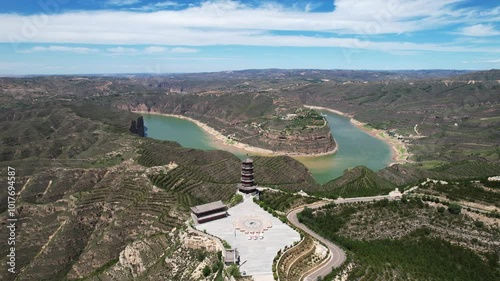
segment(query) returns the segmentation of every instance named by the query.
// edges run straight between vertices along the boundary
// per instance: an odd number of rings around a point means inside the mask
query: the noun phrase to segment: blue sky
[[[485,69],[500,68],[500,3],[496,0],[399,0],[271,1],[261,0],[243,1],[221,0],[200,1],[124,0],[27,0],[23,1],[1,1],[0,6],[0,75],[45,74],[150,73],[196,72],[264,68],[373,69]]]

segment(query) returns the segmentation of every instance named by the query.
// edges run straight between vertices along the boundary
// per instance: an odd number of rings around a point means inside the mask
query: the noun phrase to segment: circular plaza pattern
[[[247,228],[251,228],[254,229],[259,228],[262,224],[260,220],[254,219],[251,219],[244,221],[244,223]]]
[[[235,229],[245,233],[249,233],[262,232],[272,227],[272,223],[268,220],[265,219],[258,216],[244,216],[246,217],[241,217],[237,219],[234,223],[234,225]]]

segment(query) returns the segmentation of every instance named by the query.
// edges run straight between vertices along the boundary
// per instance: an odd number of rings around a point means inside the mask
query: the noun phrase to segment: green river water
[[[383,141],[371,136],[351,123],[348,118],[329,112],[321,112],[325,114],[331,129],[338,146],[338,151],[333,155],[313,157],[297,157],[295,158],[305,164],[319,183],[324,183],[337,177],[341,176],[346,169],[362,165],[376,171],[389,165],[391,161],[391,151],[389,146]],[[222,149],[229,151],[242,159],[247,154],[253,154],[244,150],[232,147],[216,144],[211,136],[193,122],[179,118],[148,114],[143,114],[146,128],[147,126],[147,136],[155,139],[175,141],[186,147],[201,149],[205,150]]]

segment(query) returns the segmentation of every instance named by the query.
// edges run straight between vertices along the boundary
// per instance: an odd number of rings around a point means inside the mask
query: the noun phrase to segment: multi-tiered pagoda
[[[242,161],[241,168],[241,182],[238,187],[239,191],[245,193],[253,193],[257,191],[255,184],[254,176],[253,161],[251,158],[246,158],[246,159]]]

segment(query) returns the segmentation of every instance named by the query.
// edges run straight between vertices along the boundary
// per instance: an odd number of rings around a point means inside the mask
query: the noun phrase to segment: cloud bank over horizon
[[[138,62],[142,65],[148,65],[152,55],[162,55],[162,60],[191,55],[193,60],[219,56],[221,62],[208,65],[203,63],[198,67],[184,65],[176,70],[173,65],[164,66],[169,72],[202,71],[232,69],[277,67],[288,68],[372,68],[379,63],[379,69],[446,68],[484,69],[497,67],[500,56],[500,5],[494,6],[475,1],[453,0],[373,0],[295,1],[266,2],[221,0],[193,2],[130,0],[109,0],[98,4],[64,0],[45,0],[32,7],[12,3],[0,5],[0,46],[3,54],[0,58],[0,63],[14,63],[6,60],[8,53],[15,57],[42,61],[51,54],[72,55],[75,62],[78,56],[92,56],[95,60],[104,58],[112,63],[119,55],[128,65]],[[395,60],[386,66],[387,58]],[[295,63],[290,63],[290,58],[295,58]],[[321,54],[322,60],[313,54]],[[240,65],[234,65],[236,57]],[[79,67],[72,64],[73,71]],[[267,55],[278,52],[278,56]]]

